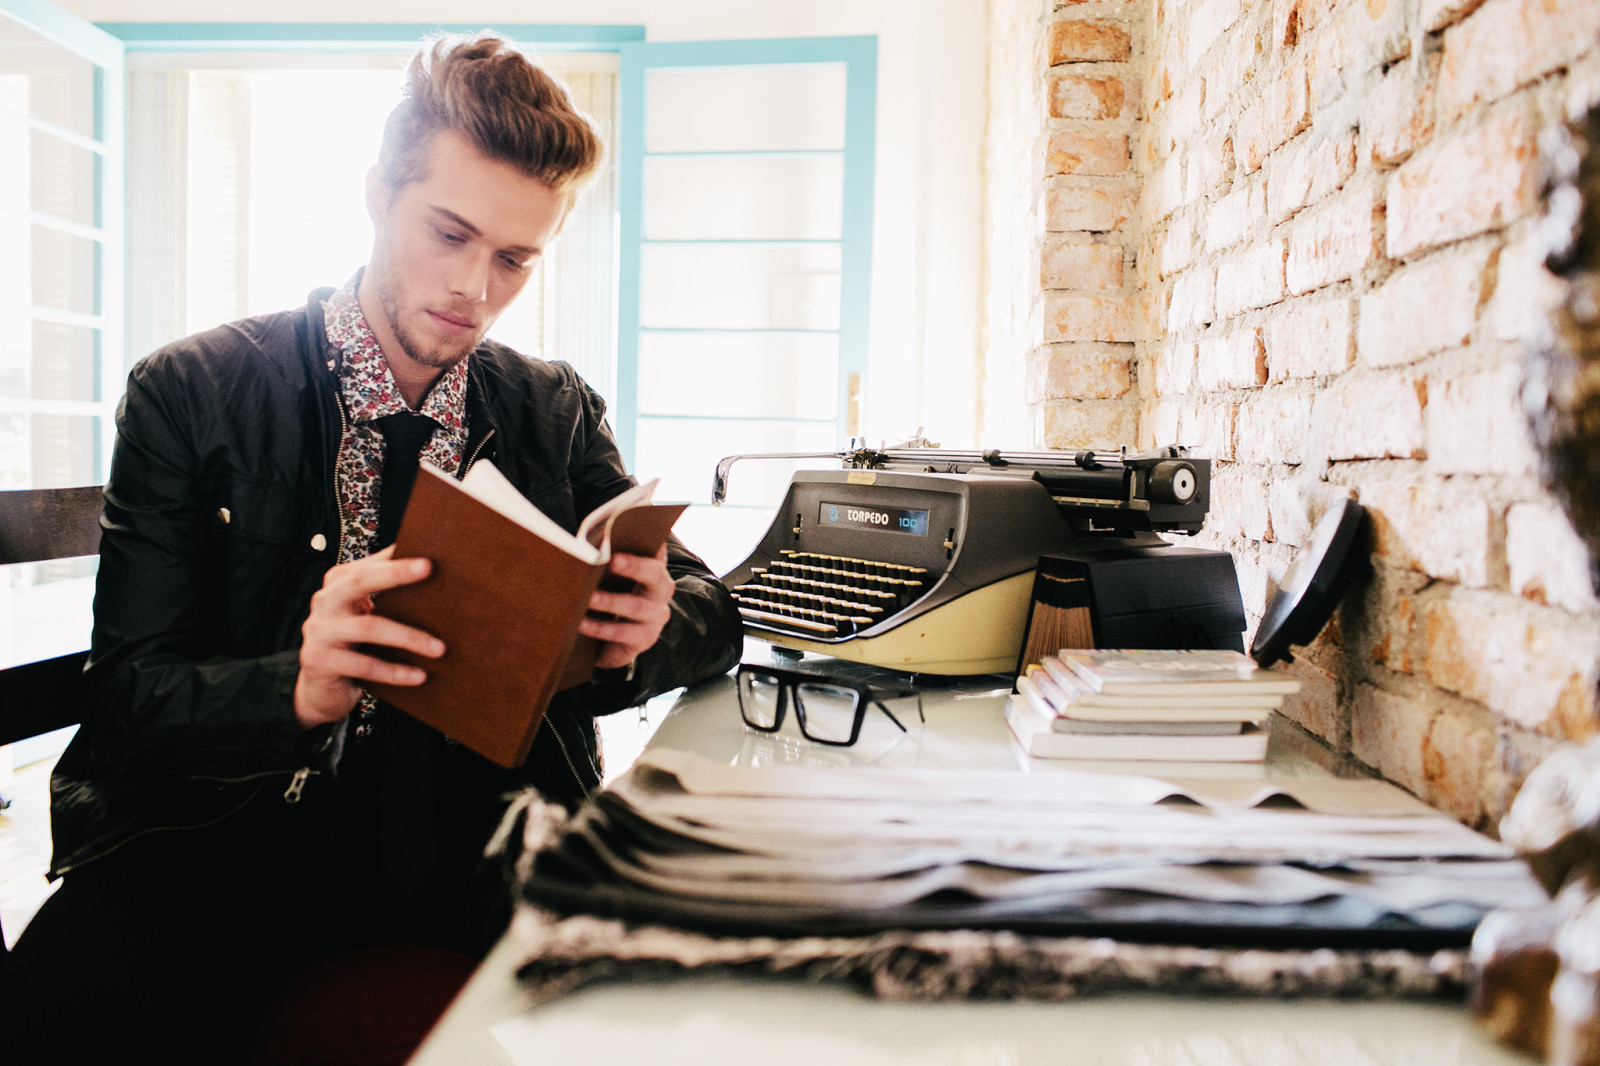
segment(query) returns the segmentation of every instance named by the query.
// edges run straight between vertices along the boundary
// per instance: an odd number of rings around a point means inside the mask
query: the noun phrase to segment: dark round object
[[[1150,473],[1149,496],[1154,502],[1177,504],[1187,503],[1194,497],[1198,484],[1192,463],[1176,460],[1166,460],[1156,464]]]
[[[1351,500],[1342,500],[1325,514],[1314,529],[1311,542],[1290,567],[1266,609],[1251,648],[1251,655],[1262,668],[1291,658],[1289,650],[1292,645],[1305,645],[1314,639],[1331,617],[1347,585],[1345,574],[1365,518],[1365,509]]]

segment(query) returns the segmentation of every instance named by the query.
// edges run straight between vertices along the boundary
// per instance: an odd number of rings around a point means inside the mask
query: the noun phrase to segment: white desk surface
[[[1530,1061],[1492,1044],[1475,1029],[1463,1005],[1448,1002],[1210,999],[1153,994],[1118,994],[1054,1003],[999,1002],[911,1004],[879,1002],[849,988],[772,979],[696,976],[664,981],[623,981],[589,986],[550,1003],[531,1004],[515,983],[516,949],[502,940],[412,1060],[415,1066],[455,1066],[461,1064],[583,1066],[850,1066],[916,1064],[987,1066],[1075,1063],[1099,1066],[1513,1066]],[[911,720],[903,737],[883,720],[849,750],[823,749],[802,740],[789,722],[774,736],[743,729],[729,677],[680,697],[650,742],[744,765],[804,764],[850,766],[1013,768],[1027,772],[1087,769],[1091,763],[1026,759],[1002,722],[1003,682],[964,682],[945,690],[925,690],[926,726]],[[1266,767],[1189,764],[1091,764],[1101,769],[1176,777],[1235,775],[1275,778],[1329,775],[1296,741],[1294,728],[1280,721],[1274,729]]]

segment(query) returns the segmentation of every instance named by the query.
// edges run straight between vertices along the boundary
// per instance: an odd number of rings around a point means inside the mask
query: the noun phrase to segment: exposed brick
[[[1485,288],[1490,252],[1486,246],[1437,254],[1417,265],[1398,272],[1381,288],[1360,299],[1358,353],[1364,364],[1379,366],[1410,362],[1437,351],[1466,343],[1476,325],[1478,309]]]
[[[1160,239],[1158,258],[1159,276],[1164,278],[1191,265],[1199,249],[1199,243],[1195,229],[1193,212],[1186,212],[1174,216]]]
[[[1230,247],[1238,243],[1252,230],[1266,222],[1266,198],[1265,182],[1247,180],[1236,184],[1232,192],[1213,203],[1205,213],[1206,241],[1207,250],[1214,251]]]
[[[1372,612],[1373,625],[1372,640],[1369,650],[1371,661],[1394,672],[1409,675],[1415,672],[1418,650],[1416,609],[1414,597],[1407,592],[1389,597],[1371,597],[1373,604],[1379,609]],[[1379,570],[1379,582],[1389,575]],[[1412,572],[1407,571],[1406,576],[1412,576]]]
[[[1121,288],[1123,280],[1124,250],[1119,244],[1078,244],[1047,240],[1042,249],[1041,260],[1041,287],[1045,289],[1072,289],[1113,290]]]
[[[1306,68],[1302,62],[1292,60],[1263,90],[1262,95],[1240,115],[1235,132],[1235,151],[1239,169],[1247,174],[1260,167],[1269,153],[1306,127],[1310,121],[1310,98],[1307,85]]]
[[[1300,691],[1286,698],[1281,710],[1284,715],[1335,747],[1342,747],[1347,730],[1340,695],[1340,687],[1336,677],[1308,659],[1299,656],[1284,671],[1301,682]]]
[[[1397,478],[1363,484],[1360,497],[1374,524],[1376,554],[1392,565],[1409,568],[1436,578],[1472,587],[1483,587],[1490,581],[1492,509],[1474,479],[1428,477],[1415,480]]]
[[[1424,793],[1426,785],[1422,754],[1424,740],[1433,715],[1425,705],[1390,693],[1371,685],[1358,686],[1352,710],[1351,749],[1358,758],[1377,769],[1387,778],[1419,795]]]
[[[1240,329],[1221,335],[1215,328],[1206,332],[1199,340],[1197,369],[1199,386],[1207,392],[1221,388],[1256,388],[1265,382],[1265,360],[1260,328]]]
[[[1334,200],[1305,212],[1291,230],[1286,268],[1286,286],[1291,293],[1301,294],[1356,275],[1378,255],[1375,221],[1382,209],[1375,201],[1372,187],[1364,184],[1353,190],[1347,190]]]
[[[1229,466],[1214,471],[1210,486],[1210,511],[1207,518],[1207,528],[1218,536],[1241,537],[1258,542],[1271,539],[1270,518],[1265,489],[1258,471]]]
[[[1593,610],[1597,606],[1587,549],[1562,511],[1549,503],[1523,503],[1512,506],[1506,516],[1506,551],[1512,592],[1525,598],[1576,612]]]
[[[1131,47],[1131,38],[1125,24],[1100,20],[1066,20],[1051,24],[1048,40],[1048,62],[1052,65],[1075,62],[1123,61],[1129,58]]]
[[[1467,237],[1503,225],[1533,211],[1537,182],[1537,151],[1532,123],[1521,113],[1509,111],[1413,157],[1394,173],[1387,185],[1387,254],[1397,259],[1427,247]]]
[[[1222,461],[1232,461],[1234,457],[1234,437],[1236,421],[1236,410],[1234,405],[1226,403],[1209,403],[1185,408],[1180,415],[1177,441],[1195,449],[1196,455]]]
[[[1493,732],[1481,713],[1474,714],[1447,708],[1434,717],[1423,740],[1422,763],[1426,785],[1425,800],[1471,826],[1478,826],[1484,818],[1485,769],[1488,765],[1495,742]]]
[[[1439,57],[1437,53],[1429,56],[1424,64],[1402,63],[1389,72],[1363,102],[1361,117],[1363,153],[1370,160],[1381,165],[1394,165],[1402,162],[1431,137],[1434,129],[1434,80],[1439,64]]]
[[[1352,336],[1355,302],[1347,299],[1304,301],[1292,302],[1270,318],[1266,344],[1270,380],[1275,382],[1288,379],[1340,373],[1353,364]]]
[[[1048,174],[1116,175],[1126,172],[1129,162],[1128,139],[1125,134],[1092,130],[1054,130],[1050,135],[1047,151],[1046,168]]]
[[[1210,194],[1228,185],[1232,180],[1234,172],[1234,156],[1231,133],[1224,127],[1193,144],[1187,158],[1188,162],[1185,175],[1184,202],[1189,202]]]
[[[1516,401],[1520,370],[1510,362],[1491,369],[1470,373],[1442,373],[1430,386],[1427,416],[1427,451],[1432,467],[1442,473],[1467,473],[1533,475],[1538,461],[1524,415]]]
[[[1182,155],[1175,154],[1168,157],[1162,164],[1155,181],[1157,214],[1158,219],[1167,217],[1186,201],[1183,178]]]
[[[1129,342],[1136,340],[1130,302],[1121,297],[1077,296],[1048,295],[1045,301],[1045,323],[1044,340],[1048,342],[1071,341]]]
[[[1285,241],[1275,236],[1236,256],[1217,266],[1216,311],[1218,318],[1227,318],[1247,309],[1269,305],[1282,299],[1284,292]]]
[[[1204,72],[1205,95],[1204,102],[1204,114],[1208,121],[1215,120],[1219,114],[1234,101],[1255,76],[1261,56],[1260,34],[1255,26],[1246,21],[1237,28],[1217,54],[1214,61]]]
[[[1476,10],[1485,0],[1420,0],[1418,17],[1424,31],[1431,33],[1455,22]]]
[[[1274,540],[1288,546],[1303,547],[1309,544],[1315,523],[1334,502],[1348,498],[1351,494],[1348,489],[1305,476],[1279,479],[1270,486],[1268,496]],[[1309,408],[1312,398],[1307,394],[1305,401]]]
[[[1342,187],[1355,171],[1355,132],[1348,129],[1336,134],[1319,138],[1311,133],[1273,154],[1268,164],[1266,185],[1269,217],[1275,222],[1283,220],[1301,209],[1322,199]]]
[[[1141,419],[1141,425],[1150,430],[1152,436],[1147,442],[1150,447],[1161,446],[1181,441],[1179,428],[1184,406],[1175,399],[1165,399],[1156,404],[1151,412]]]
[[[1068,399],[1115,399],[1127,394],[1131,384],[1130,350],[1122,346],[1086,344],[1055,344],[1034,349],[1029,358],[1029,378],[1026,399],[1031,404],[1047,400]]]
[[[1076,448],[1115,449],[1133,438],[1137,431],[1138,412],[1133,406],[1115,401],[1068,401],[1049,401],[1037,407],[1039,422],[1037,436],[1046,448],[1059,449]]]
[[[1500,250],[1497,261],[1495,287],[1484,317],[1492,336],[1499,340],[1518,341],[1534,337],[1546,324],[1548,315],[1561,301],[1565,293],[1565,284],[1545,269],[1546,240],[1535,228],[1529,227],[1526,233]]]
[[[1271,25],[1270,48],[1274,52],[1293,47],[1298,43],[1299,33],[1298,0],[1271,0]]]
[[[1493,101],[1572,60],[1593,47],[1600,34],[1600,0],[1487,0],[1479,10],[1444,33],[1443,59],[1439,74],[1438,103],[1442,119],[1451,120],[1479,101]]]
[[[1392,0],[1338,3],[1313,33],[1308,31],[1307,7],[1302,6],[1300,32],[1306,47],[1310,93],[1318,108],[1322,109],[1352,89],[1365,90],[1368,71],[1408,55],[1411,48],[1410,5]]]
[[[1421,458],[1424,453],[1424,408],[1428,402],[1425,381],[1405,374],[1345,376],[1316,396],[1314,420],[1319,438],[1324,441],[1329,459],[1340,460],[1376,458]]]
[[[1165,397],[1186,393],[1194,379],[1196,364],[1197,345],[1189,341],[1178,341],[1169,338],[1156,358],[1156,389],[1158,394]]]
[[[1186,58],[1191,71],[1216,40],[1237,21],[1242,11],[1241,0],[1205,0],[1190,10],[1184,28]]]
[[[1124,79],[1114,75],[1090,75],[1068,74],[1048,79],[1049,115],[1055,118],[1082,119],[1108,119],[1121,117],[1129,97],[1137,94],[1130,93]]]
[[[1173,283],[1166,328],[1175,330],[1202,325],[1210,322],[1215,318],[1216,274],[1215,269],[1210,267],[1199,267],[1180,274]]]
[[[1201,82],[1196,81],[1174,96],[1166,117],[1166,133],[1172,144],[1180,148],[1188,145],[1202,128],[1203,120],[1202,100],[1204,88]]]
[[[1313,410],[1313,396],[1307,392],[1286,388],[1267,389],[1241,406],[1238,416],[1238,439],[1236,443],[1236,453],[1240,462],[1297,466],[1303,462],[1305,445],[1310,435]]]
[[[1064,187],[1047,189],[1045,195],[1046,229],[1050,231],[1080,231],[1103,232],[1117,229],[1133,215],[1135,193],[1126,187],[1090,187]]]
[[[1600,661],[1600,635],[1592,620],[1579,620],[1502,595],[1461,590],[1432,605],[1426,613],[1426,675],[1433,684],[1479,702],[1521,726],[1561,734],[1566,722],[1579,723],[1594,718],[1597,665]]]

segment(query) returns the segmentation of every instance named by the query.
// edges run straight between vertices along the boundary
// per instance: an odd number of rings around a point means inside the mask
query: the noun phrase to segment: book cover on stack
[[[1267,719],[1300,684],[1293,679],[1261,671],[1248,657],[1233,651],[1105,650],[1065,649],[1025,669],[1007,702],[1005,718],[1026,752],[1034,757],[1114,760],[1258,762],[1266,758]]]

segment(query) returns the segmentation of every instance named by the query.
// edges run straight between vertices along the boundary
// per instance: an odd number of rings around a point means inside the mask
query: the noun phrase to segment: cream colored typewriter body
[[[722,578],[737,602],[749,633],[776,646],[917,673],[957,675],[1015,670],[1029,615],[1036,568],[1041,556],[1090,551],[1173,551],[1153,530],[1196,532],[1205,513],[1210,464],[1172,448],[1138,457],[1088,453],[956,453],[927,448],[838,453],[846,469],[796,472],[775,519],[749,559]],[[729,467],[738,455],[721,463],[712,499],[721,500]]]

